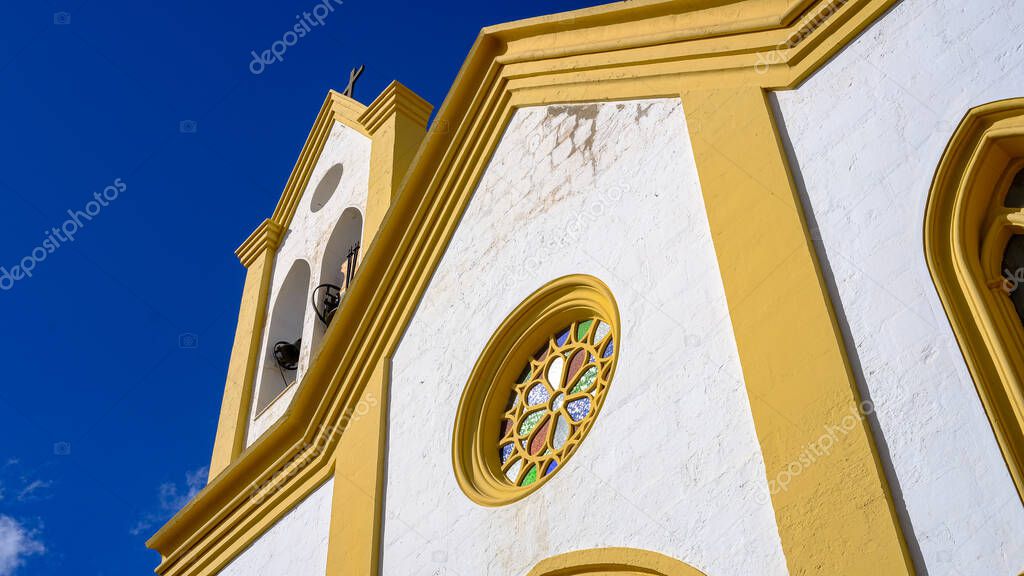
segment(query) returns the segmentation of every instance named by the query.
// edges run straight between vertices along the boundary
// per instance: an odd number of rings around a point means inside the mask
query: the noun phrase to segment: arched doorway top
[[[613,547],[575,551],[563,554],[541,561],[526,576],[706,576],[704,573],[680,561],[658,553],[638,549]]]

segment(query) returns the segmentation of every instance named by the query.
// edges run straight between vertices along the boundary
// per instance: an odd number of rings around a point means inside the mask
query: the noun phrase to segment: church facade
[[[636,0],[484,28],[433,122],[431,105],[397,81],[367,105],[329,91],[276,208],[236,252],[247,271],[207,487],[146,543],[161,554],[162,576],[322,575],[453,576],[860,574],[1020,575],[1024,570],[1024,335],[1024,137],[1024,12],[1015,0]]]

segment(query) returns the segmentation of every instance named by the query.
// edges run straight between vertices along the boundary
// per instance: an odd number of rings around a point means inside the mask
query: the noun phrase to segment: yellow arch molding
[[[1019,494],[1024,501],[1024,332],[1010,299],[1003,288],[1003,278],[1000,271],[1003,252],[1011,235],[1024,233],[1024,211],[1003,208],[1003,201],[1013,176],[1024,164],[1024,97],[986,104],[968,112],[948,145],[934,177],[925,214],[924,239],[928,266]]]
[[[827,294],[763,91],[792,87],[813,72],[893,4],[896,0],[636,0],[487,28],[481,32],[399,189],[320,350],[332,362],[313,362],[284,417],[243,453],[231,454],[225,469],[187,506],[146,543],[163,555],[158,574],[208,576],[217,572],[344,463],[367,463],[339,484],[375,488],[335,494],[336,516],[357,496],[366,500],[344,528],[332,524],[328,558],[346,574],[375,574],[379,548],[383,402],[377,404],[374,419],[359,419],[362,442],[351,442],[350,417],[371,392],[386,400],[389,361],[515,109],[533,105],[666,97],[683,98],[759,440],[770,478],[799,456],[803,443],[859,401]],[[834,453],[772,498],[787,563],[792,574],[912,573],[868,430],[860,425]],[[804,339],[816,354],[799,355],[788,345],[794,318],[810,327]],[[767,186],[738,181],[718,154],[733,158],[747,174],[767,174]],[[294,200],[283,198],[272,220],[284,224],[293,212]],[[269,287],[254,280],[250,296],[248,278],[244,297],[257,302]],[[855,472],[857,482],[845,482],[842,470]],[[759,232],[747,245],[742,240],[752,228]],[[774,305],[775,317],[757,313]],[[773,414],[779,406],[794,419]],[[790,258],[771,269],[780,254]]]
[[[602,548],[566,553],[540,562],[526,576],[706,576],[702,572],[675,559],[650,551],[627,548]]]

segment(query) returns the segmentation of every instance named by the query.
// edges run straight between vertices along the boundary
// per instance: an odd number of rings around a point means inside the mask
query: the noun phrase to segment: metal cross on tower
[[[364,70],[364,65],[361,65],[357,68],[353,68],[350,72],[348,84],[342,94],[351,98],[353,98],[353,94],[354,88],[355,83]]]

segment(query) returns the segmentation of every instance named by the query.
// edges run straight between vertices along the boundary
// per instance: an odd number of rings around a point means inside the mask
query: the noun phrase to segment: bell
[[[317,317],[326,328],[330,323],[340,304],[341,287],[335,285],[326,283],[320,285],[313,291],[312,304]],[[318,306],[318,294],[323,294],[319,297],[320,303]]]
[[[296,370],[299,360],[301,341],[301,337],[292,343],[285,341],[279,341],[274,345],[273,352],[275,360],[280,367],[285,370]]]

